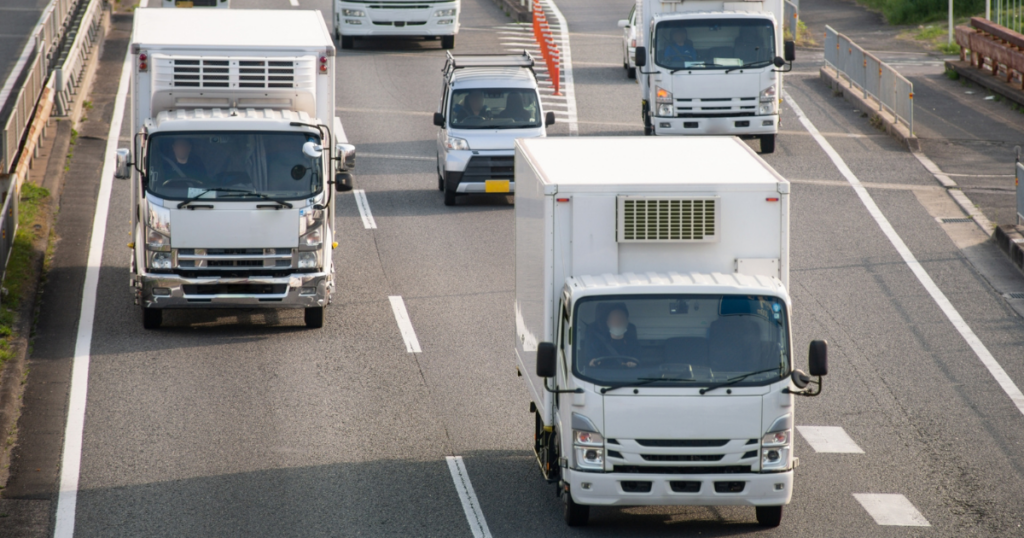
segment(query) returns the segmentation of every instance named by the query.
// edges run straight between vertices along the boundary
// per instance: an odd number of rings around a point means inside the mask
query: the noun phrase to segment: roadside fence
[[[554,88],[554,95],[561,95],[560,90],[560,52],[557,44],[554,40],[553,35],[544,12],[539,1],[533,1],[533,15],[532,20],[534,37],[538,43],[550,77]]]
[[[1020,162],[1020,146],[1016,148],[1018,156],[1015,166],[1016,203],[1017,221],[1017,225],[1024,225],[1024,188],[1022,188],[1021,183],[1024,178],[1024,163]]]
[[[994,76],[999,77],[1018,88],[1024,87],[1024,35],[1001,25],[979,17],[973,17],[969,26],[960,25],[955,28],[956,43],[961,47],[959,60],[966,61],[969,55],[971,65]]]
[[[84,76],[84,68],[98,41],[102,38],[101,31],[102,26],[103,4],[102,0],[87,0],[87,6],[79,11],[79,15],[71,26],[67,38],[71,45],[63,50],[61,56],[57,59],[57,63],[54,73],[54,83],[56,107],[56,115],[65,117],[69,113],[74,97],[78,90]]]
[[[784,29],[788,29],[793,40],[797,40],[799,18],[800,0],[784,0],[784,18],[783,25]]]
[[[907,125],[909,132],[913,135],[913,84],[893,68],[859,46],[847,37],[826,25],[824,52],[826,64],[848,79],[851,89],[855,87],[863,92],[864,97],[873,97],[879,104],[879,111],[886,110],[892,113],[897,120]]]

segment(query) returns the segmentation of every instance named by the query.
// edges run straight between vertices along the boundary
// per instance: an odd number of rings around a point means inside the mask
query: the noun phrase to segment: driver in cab
[[[667,45],[662,53],[662,58],[664,62],[673,65],[683,65],[687,61],[697,61],[697,54],[692,43],[688,38],[688,33],[686,29],[682,28],[677,28],[672,31],[671,36],[672,42]]]
[[[586,363],[591,367],[614,366],[637,367],[642,353],[642,348],[638,339],[636,326],[629,322],[629,313],[625,303],[614,303],[599,310],[595,323],[591,324],[586,339],[586,345],[583,351]]]
[[[484,103],[484,92],[479,90],[470,91],[465,99],[463,105],[459,105],[456,110],[455,116],[457,121],[461,122],[471,118],[487,118],[491,113]]]
[[[186,179],[201,181],[206,179],[207,171],[200,158],[192,153],[192,141],[184,137],[173,139],[170,154],[165,154],[161,156],[163,167],[163,173],[162,177],[164,184],[177,180]]]

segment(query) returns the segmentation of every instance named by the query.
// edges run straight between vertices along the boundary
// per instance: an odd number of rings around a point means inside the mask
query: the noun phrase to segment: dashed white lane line
[[[299,3],[298,0],[288,0],[290,1],[290,5],[294,7],[299,7]]]
[[[365,228],[366,229],[376,229],[377,227],[371,212],[369,204],[364,190],[360,189],[357,189],[352,191]]]
[[[363,158],[391,159],[402,160],[429,161],[434,162],[438,159],[435,157],[412,155],[386,154],[367,153],[360,153],[358,157]]]
[[[854,494],[855,498],[875,521],[878,525],[895,526],[911,526],[930,527],[929,523],[905,496],[898,494]]]
[[[913,273],[942,311],[1020,412],[1024,415],[1024,394],[1010,378],[1006,372],[927,273],[878,207],[866,189],[841,157],[810,121],[796,102],[788,93],[784,91],[784,97],[796,114],[801,122],[851,185],[870,214]]]
[[[480,507],[461,456],[448,456],[446,459],[454,483],[457,490],[468,522],[474,538],[492,538],[490,532]]]
[[[845,431],[842,427],[814,426],[797,426],[798,431],[816,452],[823,453],[865,453]]]
[[[421,349],[416,335],[403,300],[401,296],[389,296],[390,303],[404,342],[409,353],[420,353]]]

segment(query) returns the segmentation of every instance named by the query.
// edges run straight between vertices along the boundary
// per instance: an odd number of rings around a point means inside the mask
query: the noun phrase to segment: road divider
[[[850,184],[872,217],[908,267],[986,368],[1020,413],[1024,415],[1024,395],[1002,367],[931,278],[878,207],[869,193],[838,153],[820,133],[788,92],[782,92],[786,101],[794,111],[800,121]]]
[[[410,353],[420,353],[421,349],[405,305],[401,296],[389,296],[389,300],[401,334],[407,350]]]
[[[468,522],[474,538],[488,538],[492,537],[484,517],[461,456],[447,456],[446,460]]]
[[[364,190],[358,189],[352,191],[365,229],[376,229],[377,227],[371,212],[367,197]]]

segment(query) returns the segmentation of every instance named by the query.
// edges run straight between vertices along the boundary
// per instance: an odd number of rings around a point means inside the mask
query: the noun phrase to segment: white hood
[[[641,396],[627,393],[622,395],[609,394],[605,396],[605,438],[622,439],[761,439],[762,396],[717,395],[709,394],[701,396]]]
[[[220,203],[215,210],[199,208],[193,210],[170,208],[171,248],[256,248],[271,247],[282,248],[293,248],[298,246],[299,226],[299,208],[287,209],[256,209],[254,204],[248,203],[230,204]],[[201,200],[194,203],[200,205],[207,203]],[[274,205],[267,201],[260,204]],[[296,205],[302,202],[292,202]]]

